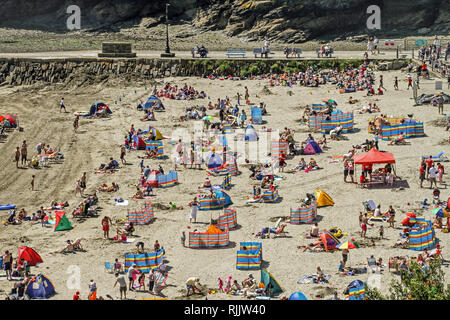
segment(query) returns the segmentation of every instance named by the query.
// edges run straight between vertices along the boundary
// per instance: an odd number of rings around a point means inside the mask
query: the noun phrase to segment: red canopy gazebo
[[[374,148],[372,148],[372,149],[365,153],[353,156],[354,164],[360,164],[364,167],[368,167],[371,169],[372,165],[375,164],[395,164],[395,159],[392,153],[381,152]],[[395,167],[393,167],[393,171],[396,176],[395,170]]]
[[[354,155],[353,159],[355,164],[380,164],[395,163],[395,159],[392,153],[389,153],[381,152],[374,148],[372,148],[372,149],[365,153],[358,155]]]

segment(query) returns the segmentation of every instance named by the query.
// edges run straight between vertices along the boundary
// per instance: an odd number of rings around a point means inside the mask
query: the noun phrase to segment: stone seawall
[[[273,73],[294,72],[302,71],[311,66],[316,66],[322,69],[341,68],[350,65],[358,66],[362,61],[358,59],[348,60],[331,59],[313,60],[277,60],[235,59],[231,60],[221,59],[128,59],[80,58],[44,60],[40,59],[8,59],[2,58],[0,62],[0,85],[10,85],[14,86],[23,85],[29,85],[40,82],[47,83],[64,83],[74,79],[90,78],[94,83],[96,80],[103,81],[110,78],[122,78],[128,81],[143,80],[173,76],[183,76],[204,77],[209,75],[213,72],[223,76],[247,77],[253,75]],[[405,60],[386,61],[374,60],[370,63],[376,68],[385,70],[390,69],[399,69],[407,64]]]

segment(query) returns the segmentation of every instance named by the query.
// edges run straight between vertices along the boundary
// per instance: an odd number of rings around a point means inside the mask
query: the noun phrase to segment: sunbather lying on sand
[[[322,241],[320,240],[316,241],[316,242],[301,246],[297,246],[298,249],[303,249],[302,252],[307,252],[305,251],[312,252],[321,252],[325,250],[325,248]]]
[[[395,248],[400,247],[406,249],[409,247],[409,239],[407,238],[400,240],[396,242],[392,245],[392,248]]]
[[[105,183],[101,185],[98,189],[98,191],[103,192],[114,192],[118,190],[119,188],[119,186],[114,182],[113,181],[111,186],[109,186]]]
[[[61,253],[74,253],[78,250],[83,250],[81,243],[82,240],[86,240],[84,238],[80,238],[73,242],[71,240],[67,240],[67,246],[62,249],[63,250],[52,252],[50,252],[50,254]]]
[[[155,159],[157,156],[157,151],[155,150],[147,150],[145,155],[143,156],[138,156],[138,158],[143,159]]]

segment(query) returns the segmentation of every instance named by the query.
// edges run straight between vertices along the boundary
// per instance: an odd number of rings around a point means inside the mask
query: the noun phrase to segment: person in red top
[[[428,159],[425,161],[427,165],[426,176],[428,179],[428,172],[430,168],[431,168],[434,163],[434,162],[431,155],[430,155]]]
[[[73,300],[80,300],[80,298],[79,294],[80,294],[78,290],[74,296],[73,295]]]
[[[408,76],[408,80],[407,78],[408,82],[408,85],[407,90],[409,90],[410,86],[412,88],[413,87],[412,84],[412,78],[409,74]]]

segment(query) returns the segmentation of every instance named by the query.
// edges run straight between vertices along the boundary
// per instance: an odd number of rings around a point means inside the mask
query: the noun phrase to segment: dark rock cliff
[[[448,35],[450,30],[450,0],[277,0],[169,0],[171,23],[188,22],[203,30],[223,30],[228,36],[237,36],[250,40],[258,40],[266,36],[270,39],[288,42],[300,42],[313,39],[334,39],[340,37],[372,33],[365,25],[369,16],[366,12],[368,5],[378,5],[381,9],[381,30],[374,30],[378,35],[391,36],[430,35]],[[81,27],[85,30],[115,30],[123,24],[130,26],[139,24],[142,18],[155,18],[155,24],[162,23],[165,10],[165,1],[151,0],[0,0],[0,27],[31,29],[62,32],[66,32],[66,21],[69,16],[66,12],[68,5],[78,5],[81,9]]]

